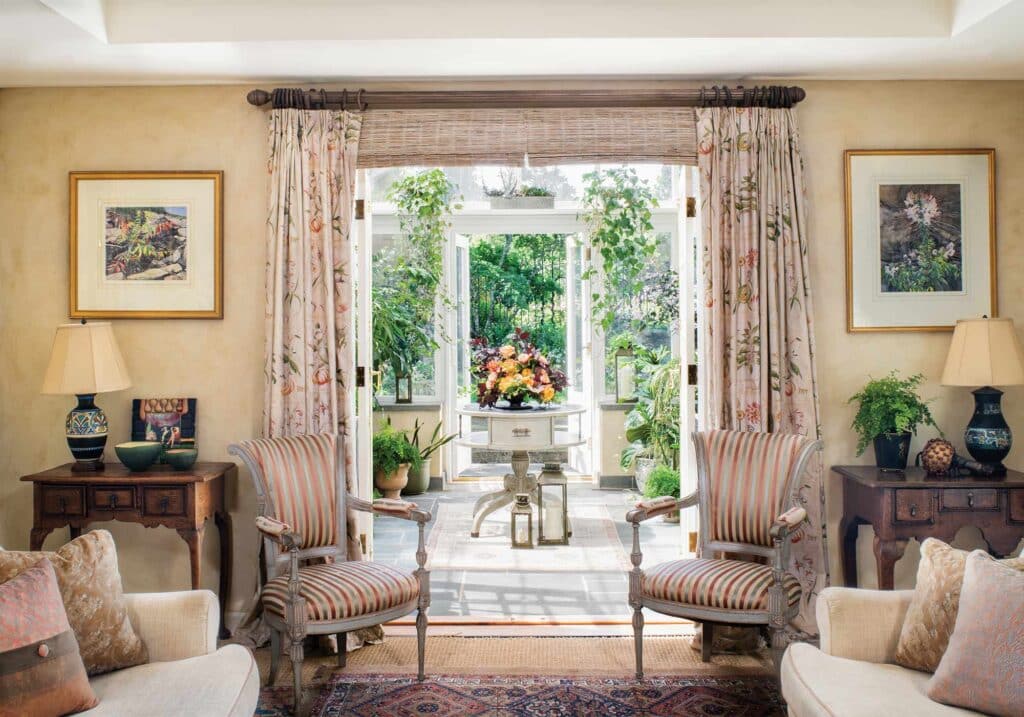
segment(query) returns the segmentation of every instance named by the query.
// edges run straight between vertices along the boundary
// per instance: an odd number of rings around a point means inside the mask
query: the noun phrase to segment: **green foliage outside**
[[[665,496],[680,497],[680,474],[679,470],[663,465],[658,465],[651,472],[644,487],[644,496],[650,498]]]
[[[938,430],[926,402],[919,397],[917,388],[925,380],[921,373],[902,379],[895,370],[884,378],[871,380],[856,394],[849,399],[848,403],[859,402],[859,407],[852,425],[858,436],[857,456],[861,455],[876,437],[888,433],[915,433],[919,424],[932,425]]]
[[[637,372],[636,392],[637,404],[628,414],[625,421],[626,439],[631,443],[622,453],[620,461],[623,468],[629,469],[638,457],[652,458],[667,466],[677,467],[679,460],[680,438],[680,398],[682,386],[681,362],[664,349],[651,350],[637,347],[635,361]]]
[[[390,424],[386,424],[373,436],[373,468],[382,472],[386,475],[390,475],[402,464],[409,463],[413,469],[417,469],[421,464],[423,460],[417,447],[410,442],[406,434],[393,428]]]

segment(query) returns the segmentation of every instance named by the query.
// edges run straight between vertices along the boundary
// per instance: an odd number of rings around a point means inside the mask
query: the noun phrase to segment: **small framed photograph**
[[[894,331],[951,331],[958,319],[997,315],[994,158],[993,149],[958,150],[846,150],[845,157],[847,280],[847,329],[851,332]]]
[[[164,172],[70,172],[70,253],[69,309],[71,318],[223,318],[223,257],[222,214],[223,173],[219,171],[172,171]]]

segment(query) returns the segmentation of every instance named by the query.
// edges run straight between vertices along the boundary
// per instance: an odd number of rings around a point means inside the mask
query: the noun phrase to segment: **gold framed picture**
[[[69,311],[71,318],[223,318],[223,171],[132,171],[128,172],[70,172],[69,177],[69,236],[70,240]]]
[[[848,332],[951,331],[958,319],[997,315],[996,233],[995,228],[995,153],[993,149],[924,149],[920,150],[847,150],[844,154],[845,173],[847,326]]]

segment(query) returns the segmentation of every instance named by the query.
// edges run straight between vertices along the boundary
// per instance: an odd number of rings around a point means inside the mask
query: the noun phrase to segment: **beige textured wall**
[[[97,169],[223,169],[225,173],[225,319],[221,321],[116,321],[115,328],[135,383],[131,390],[99,397],[111,419],[112,442],[126,437],[131,396],[185,394],[198,397],[199,444],[204,459],[225,458],[227,443],[258,431],[262,398],[262,299],[265,196],[264,147],[265,115],[243,103],[247,87],[0,90],[0,353],[0,544],[10,548],[26,548],[31,520],[31,491],[17,477],[66,460],[61,424],[72,400],[38,394],[55,326],[67,319],[67,171]],[[868,377],[895,368],[929,376],[924,395],[935,398],[935,416],[956,444],[970,413],[971,399],[966,389],[945,389],[936,384],[948,341],[946,334],[846,334],[845,323],[842,149],[858,147],[995,147],[997,154],[1000,313],[1024,321],[1024,294],[1017,278],[1024,262],[1020,237],[1024,212],[1017,200],[1024,191],[1023,83],[908,83],[807,82],[808,98],[799,108],[811,204],[811,255],[826,463],[853,461],[852,410],[844,402]],[[172,532],[111,523],[119,548],[124,581],[129,590],[170,590],[188,586],[185,546]],[[232,607],[238,609],[255,584],[254,502],[248,476],[242,474],[229,503],[235,516],[236,560]],[[1005,399],[1009,423],[1022,434],[1024,403],[1021,389],[1010,389]],[[215,539],[210,530],[204,584],[216,585]],[[830,522],[834,531],[840,508],[838,492],[829,478]],[[1008,464],[1024,468],[1019,447]],[[46,546],[56,546],[66,536],[53,535]],[[907,560],[900,568],[905,576],[914,566]]]

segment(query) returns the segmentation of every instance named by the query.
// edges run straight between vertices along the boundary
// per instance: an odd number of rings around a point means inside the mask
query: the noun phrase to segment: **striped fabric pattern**
[[[710,512],[709,539],[772,547],[770,529],[776,517],[790,507],[790,497],[784,494],[789,473],[807,439],[801,435],[721,430],[713,430],[701,434],[707,454]]]
[[[331,434],[316,434],[245,441],[240,445],[254,455],[263,472],[264,489],[273,501],[276,514],[270,517],[286,524],[302,537],[301,549],[334,545],[336,541],[335,501],[336,497],[335,436]]]
[[[349,561],[339,563],[323,564],[301,567],[299,571],[300,593],[307,601],[307,612],[309,620],[330,621],[356,617],[393,608],[416,598],[419,592],[418,582],[414,575],[379,563]],[[262,592],[264,609],[283,617],[288,591],[288,576],[281,576],[267,582]]]
[[[762,564],[736,560],[695,559],[671,561],[659,564],[646,571],[643,580],[643,594],[655,599],[700,606],[734,610],[755,611],[768,609],[767,591],[773,581],[771,567]],[[801,595],[800,583],[787,571],[782,579],[790,607],[797,604]]]

